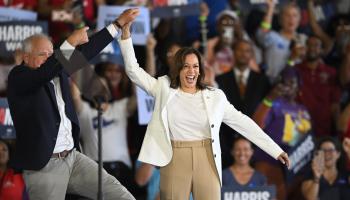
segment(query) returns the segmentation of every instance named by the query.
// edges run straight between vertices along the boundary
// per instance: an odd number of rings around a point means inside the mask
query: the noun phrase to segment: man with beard
[[[298,97],[298,101],[306,106],[311,116],[315,134],[316,137],[327,135],[331,135],[334,131],[333,123],[339,112],[340,88],[337,84],[336,77],[336,70],[327,65],[323,62],[321,57],[322,51],[322,42],[317,36],[310,36],[307,41],[307,51],[305,60],[300,64],[296,66],[297,69],[300,74],[302,84],[300,88],[300,92]]]

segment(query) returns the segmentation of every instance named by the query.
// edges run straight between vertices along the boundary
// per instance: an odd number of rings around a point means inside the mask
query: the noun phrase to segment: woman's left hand
[[[286,165],[289,170],[290,168],[290,161],[287,153],[284,152],[280,154],[277,159],[281,162]]]

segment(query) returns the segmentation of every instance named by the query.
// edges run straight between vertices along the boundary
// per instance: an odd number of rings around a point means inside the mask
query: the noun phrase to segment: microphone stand
[[[103,200],[102,183],[102,170],[103,166],[102,157],[102,104],[104,101],[104,97],[99,95],[94,97],[95,102],[96,102],[98,114],[97,119],[98,117],[98,189],[97,200]]]

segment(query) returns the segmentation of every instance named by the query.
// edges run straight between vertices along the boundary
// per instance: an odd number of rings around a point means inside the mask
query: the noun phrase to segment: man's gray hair
[[[51,41],[51,38],[46,35],[41,33],[37,33],[37,34],[32,35],[23,40],[22,45],[22,50],[24,53],[28,53],[32,51],[32,45],[34,40],[39,39],[46,39],[50,41]]]

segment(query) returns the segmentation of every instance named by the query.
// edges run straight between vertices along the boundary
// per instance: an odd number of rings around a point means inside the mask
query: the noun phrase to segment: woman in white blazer
[[[140,161],[160,167],[161,175],[160,193],[162,199],[184,200],[189,198],[191,191],[195,200],[220,200],[220,193],[222,168],[221,163],[221,152],[219,140],[219,131],[222,121],[234,129],[273,157],[289,167],[288,155],[248,117],[235,109],[228,101],[224,93],[219,89],[208,87],[203,84],[204,72],[200,54],[194,48],[182,48],[175,54],[175,69],[171,71],[169,75],[163,76],[156,79],[140,68],[135,55],[130,34],[130,23],[122,27],[122,35],[119,42],[124,60],[126,73],[133,82],[155,98],[155,104],[152,118],[148,125],[139,156]]]

